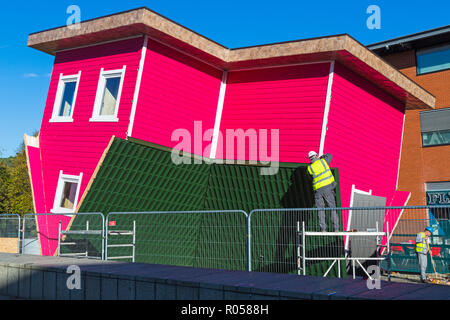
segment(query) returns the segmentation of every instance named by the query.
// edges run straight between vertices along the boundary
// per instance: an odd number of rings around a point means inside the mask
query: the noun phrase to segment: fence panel
[[[450,220],[446,219],[434,219],[430,221],[429,219],[404,219],[399,221],[398,225],[393,231],[391,245],[391,270],[399,272],[408,272],[419,273],[419,268],[415,251],[415,242],[417,233],[423,231],[425,227],[430,226],[434,229],[430,242],[431,254],[428,255],[428,262],[426,272],[431,274],[435,272],[442,274],[449,274],[450,250]]]
[[[123,260],[159,264],[165,264],[185,266],[234,270],[247,270],[247,214],[242,210],[228,211],[179,211],[157,212],[141,212],[135,213],[131,212],[109,213],[106,219],[106,258],[110,260],[119,259]]]
[[[81,213],[71,214],[27,214],[23,216],[22,237],[22,252],[28,254],[69,256],[102,259],[104,250],[104,230],[105,220],[102,213]]]
[[[18,214],[0,214],[0,252],[13,253],[20,253],[20,223],[21,219]]]
[[[251,238],[249,246],[251,250],[251,262],[250,271],[257,271],[283,273],[298,273],[298,264],[300,260],[299,246],[302,246],[301,239],[298,235],[298,228],[301,228],[304,221],[306,231],[320,231],[318,220],[318,208],[300,209],[265,209],[253,210],[249,215]],[[305,249],[307,256],[326,257],[338,255],[344,252],[344,239],[336,237],[310,237],[306,245]],[[329,264],[327,261],[307,261],[307,275],[322,275],[327,271]],[[324,210],[327,217],[328,230],[333,230],[329,217],[329,212],[336,209],[325,208]],[[338,207],[337,211],[340,227],[342,231],[342,211]],[[333,276],[338,276],[338,265],[328,273]],[[342,268],[344,263],[340,262]]]

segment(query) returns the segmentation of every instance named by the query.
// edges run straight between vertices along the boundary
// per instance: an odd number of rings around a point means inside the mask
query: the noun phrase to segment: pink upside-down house
[[[355,192],[386,198],[386,205],[406,205],[410,192],[397,190],[405,109],[434,108],[435,98],[347,34],[242,48],[229,49],[146,8],[133,10],[82,22],[78,28],[62,27],[30,34],[28,46],[55,56],[53,69],[40,132],[37,138],[25,136],[35,212],[50,214],[38,217],[39,232],[55,239],[56,224],[50,224],[52,214],[76,212],[77,207],[112,136],[124,139],[130,137],[173,148],[180,141],[174,141],[172,135],[178,129],[200,132],[206,142],[201,147],[195,146],[190,151],[218,159],[260,157],[249,152],[243,154],[224,146],[223,137],[228,129],[278,130],[278,143],[268,145],[267,155],[276,154],[279,162],[309,163],[307,155],[310,150],[333,154],[332,166],[339,168],[342,207],[352,207]],[[55,253],[56,242],[46,244],[41,240],[42,255],[51,255]],[[68,215],[62,226],[66,228],[70,220]],[[399,217],[390,217],[393,226]]]

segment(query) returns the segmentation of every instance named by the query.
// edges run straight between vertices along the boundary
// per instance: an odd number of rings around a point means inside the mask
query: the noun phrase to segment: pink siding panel
[[[411,195],[411,192],[403,191],[396,191],[393,196],[391,201],[388,205],[393,207],[400,206],[406,206],[409,199]],[[403,212],[399,210],[388,210],[385,217],[385,221],[384,230],[382,231],[386,231],[386,222],[389,222],[389,225],[390,233],[392,233],[398,222]]]
[[[42,255],[54,255],[57,249],[58,239],[59,222],[61,222],[61,229],[64,230],[66,229],[71,219],[71,216],[59,215],[61,214],[55,215],[49,214],[51,215],[38,215],[36,218],[39,230],[39,239],[41,250]]]
[[[312,149],[318,150],[319,148],[330,63],[317,63],[319,64],[302,65],[272,68],[230,72],[228,76],[226,91],[220,130],[224,137],[223,145],[219,140],[217,151],[217,158],[227,158],[242,159],[234,149],[234,156],[230,157],[227,153],[225,147],[227,130],[245,130],[254,129],[258,134],[262,128],[267,130],[267,149],[258,151],[265,151],[255,156],[260,160],[266,160],[265,154],[270,158],[273,151],[279,151],[279,161],[284,162],[308,162],[307,153]],[[279,129],[279,146],[270,144],[270,133],[272,129]],[[245,154],[245,160],[256,160],[254,156],[250,156],[248,145],[252,144],[248,139]]]
[[[81,197],[100,158],[112,135],[122,138],[126,138],[135,86],[143,41],[143,37],[139,37],[95,46],[60,52],[56,55],[40,133],[40,142],[46,213],[52,209],[60,170],[65,174],[76,175],[83,174],[79,197]],[[96,92],[101,68],[108,70],[122,69],[123,65],[126,65],[124,80],[118,114],[119,122],[88,122],[92,115]],[[72,123],[50,123],[57,88],[60,74],[67,75],[76,74],[81,71],[76,101],[74,107]],[[48,235],[54,239],[56,224],[49,221],[46,227],[53,229],[48,231]],[[52,254],[57,246],[55,240],[47,247],[42,250]]]
[[[194,121],[202,121],[202,133],[209,129],[214,129],[214,124],[222,75],[222,71],[214,68],[206,64],[150,39],[149,39],[138,102],[132,134],[132,138],[135,138],[170,147],[176,146],[179,142],[171,140],[173,131],[180,128],[191,132],[193,140]],[[210,143],[206,142],[204,147]]]
[[[342,207],[348,207],[350,203],[352,183],[357,189],[367,191],[372,189],[372,195],[386,197],[388,206],[395,195],[399,161],[402,133],[404,110],[403,104],[387,94],[360,76],[340,65],[336,64],[333,81],[331,102],[324,148],[324,152],[333,154],[332,166],[339,167],[342,202]],[[345,225],[348,217],[344,217]]]
[[[27,150],[29,166],[29,170],[31,177],[33,193],[33,197],[36,213],[45,213],[46,211],[44,197],[44,191],[43,182],[42,169],[40,155],[40,149],[35,147],[27,146]]]

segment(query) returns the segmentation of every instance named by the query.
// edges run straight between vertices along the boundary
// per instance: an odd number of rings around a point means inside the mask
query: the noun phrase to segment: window
[[[51,211],[53,213],[73,213],[76,209],[78,196],[81,184],[82,174],[78,176],[63,174],[61,170],[60,173],[56,191],[55,196],[53,208]]]
[[[438,71],[448,69],[450,69],[450,45],[446,45],[437,47],[418,50],[416,54],[417,58],[417,75]]]
[[[425,147],[429,146],[450,145],[450,108],[445,108],[429,111],[425,111],[420,113],[420,119],[422,139],[422,146]]]
[[[73,122],[73,118],[72,118],[78,87],[79,80],[81,75],[81,71],[76,75],[71,75],[63,76],[61,73],[56,94],[55,99],[52,115],[50,122]]]
[[[117,116],[125,71],[126,66],[123,66],[123,69],[117,70],[105,71],[101,69],[93,113],[92,117],[90,121],[103,121],[107,122],[109,121],[113,122],[118,120]]]
[[[444,206],[450,204],[450,181],[441,181],[439,182],[430,182],[426,183],[426,187],[427,205],[434,206]],[[450,217],[450,207],[442,207],[436,208],[430,207],[429,212],[429,217],[432,219],[439,219],[448,220]]]

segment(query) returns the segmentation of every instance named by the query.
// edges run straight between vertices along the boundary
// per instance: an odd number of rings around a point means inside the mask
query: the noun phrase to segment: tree
[[[30,213],[34,212],[33,205],[31,187],[29,178],[25,147],[24,143],[22,143],[16,155],[6,161],[0,161],[0,213],[13,213],[22,215],[26,213]],[[37,131],[34,135],[35,136],[39,135]]]
[[[22,147],[13,160],[13,164],[9,169],[9,176],[7,188],[7,210],[11,213],[23,214],[25,213],[33,213],[33,205],[31,189],[27,165],[26,155],[24,147]]]
[[[7,208],[6,210],[7,188],[8,176],[7,165],[2,161],[0,161],[0,213],[6,213]]]

